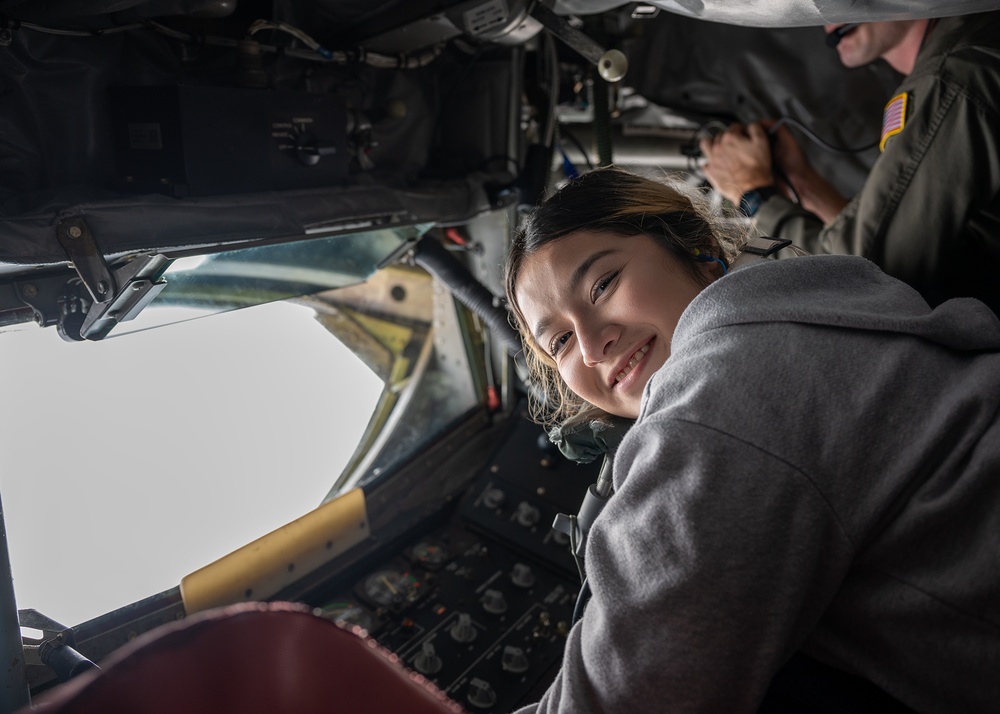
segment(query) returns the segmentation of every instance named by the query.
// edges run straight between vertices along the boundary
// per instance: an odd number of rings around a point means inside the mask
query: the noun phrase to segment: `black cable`
[[[581,583],[586,583],[586,577],[578,553],[577,553],[579,544],[578,539],[579,529],[576,515],[569,515],[570,533],[570,552],[576,566]]]
[[[824,148],[835,153],[850,154],[860,153],[874,148],[879,145],[880,139],[874,142],[860,147],[852,148],[844,147],[832,144],[821,138],[800,121],[790,117],[781,117],[768,129],[768,133],[773,135],[779,128],[783,124],[788,124],[798,129],[815,143]]]
[[[607,166],[613,164],[613,152],[611,132],[610,101],[610,91],[608,83],[597,77],[591,85],[592,91],[593,121],[594,141],[598,156],[598,162],[600,166]]]
[[[584,580],[576,601],[573,612],[571,622],[571,626],[577,622],[582,618],[584,610],[592,594],[588,580]]]
[[[516,159],[512,156],[500,154],[495,154],[481,161],[479,168],[480,170],[485,171],[489,170],[490,165],[498,161],[502,161],[504,164],[504,169],[513,168],[513,172],[515,176],[519,174],[521,170],[521,168]]]
[[[777,164],[772,162],[772,170],[783,183],[793,199],[795,203],[801,205],[801,200],[797,192],[785,173]]]
[[[565,136],[581,153],[588,167],[588,169],[593,170],[594,166],[587,151],[579,140],[568,128],[566,124],[559,124],[558,129],[560,136]]]

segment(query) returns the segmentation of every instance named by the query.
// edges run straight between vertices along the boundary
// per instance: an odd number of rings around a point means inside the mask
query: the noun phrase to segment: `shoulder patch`
[[[879,145],[880,151],[884,151],[885,145],[889,138],[901,132],[905,126],[908,94],[904,92],[890,99],[886,105],[884,111],[883,122],[880,141]]]

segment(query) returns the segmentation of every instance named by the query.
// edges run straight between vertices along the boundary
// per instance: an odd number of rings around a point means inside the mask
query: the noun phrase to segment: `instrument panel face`
[[[553,573],[502,544],[455,523],[432,532],[365,575],[352,586],[320,607],[323,616],[361,626],[384,646],[396,653],[404,664],[435,682],[440,688],[471,711],[497,712],[514,710],[560,661],[579,585],[562,573]]]
[[[320,611],[329,618],[361,626],[381,644],[398,655],[406,666],[422,674],[471,712],[507,712],[538,699],[558,670],[581,582],[565,536],[550,529],[556,513],[576,513],[589,484],[596,478],[597,464],[582,468],[553,453],[537,426],[521,420],[470,485],[445,524],[424,529],[411,541],[369,568],[319,606]]]

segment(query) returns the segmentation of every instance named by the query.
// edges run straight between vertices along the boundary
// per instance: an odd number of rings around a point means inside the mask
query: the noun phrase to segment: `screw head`
[[[78,238],[82,236],[82,231],[80,227],[76,226],[70,226],[67,232],[70,238]]]
[[[36,296],[38,293],[37,287],[32,284],[28,284],[23,286],[22,293],[25,297],[31,298]]]
[[[100,281],[97,286],[97,292],[103,295],[107,293],[108,289],[108,284],[104,281]]]

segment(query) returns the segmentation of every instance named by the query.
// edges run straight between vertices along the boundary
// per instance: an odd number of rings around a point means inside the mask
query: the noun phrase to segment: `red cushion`
[[[209,611],[157,628],[115,651],[100,664],[101,669],[89,671],[35,699],[35,710],[60,714],[134,712],[146,714],[214,714],[258,712],[270,714],[326,714],[366,712],[403,712],[419,714],[457,713],[464,710],[421,675],[405,668],[394,654],[380,646],[360,628],[351,629],[313,615],[307,606],[289,603],[244,603]]]

